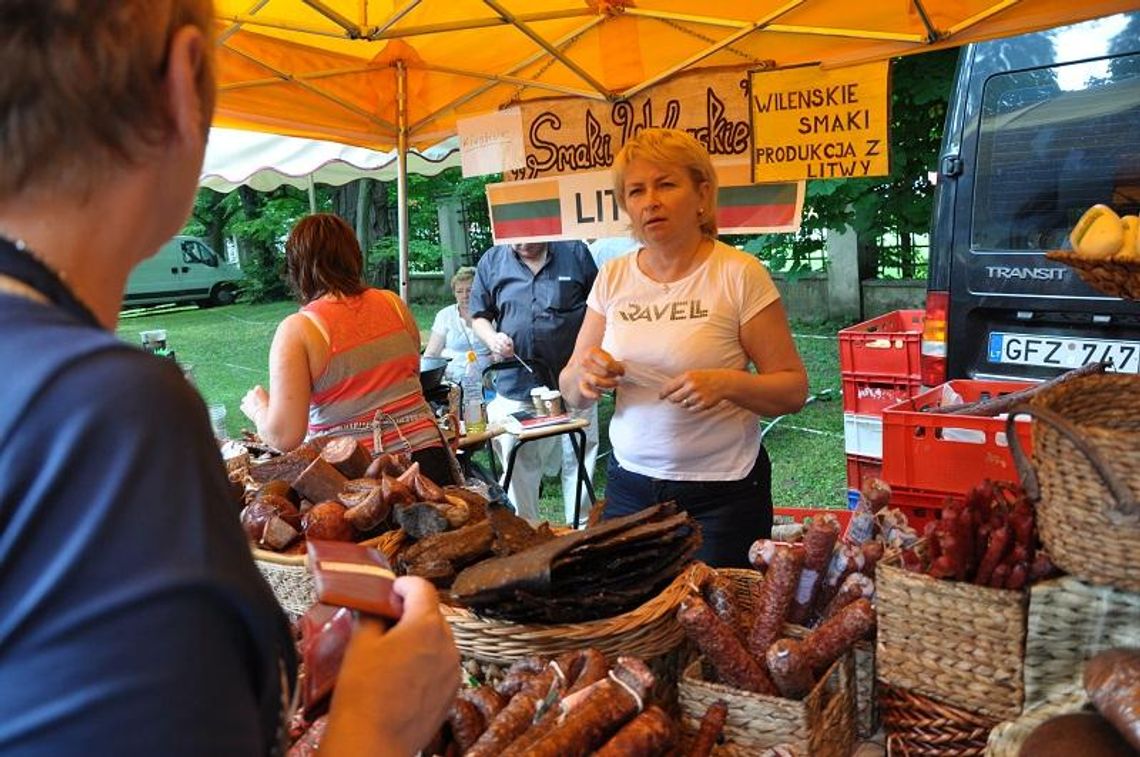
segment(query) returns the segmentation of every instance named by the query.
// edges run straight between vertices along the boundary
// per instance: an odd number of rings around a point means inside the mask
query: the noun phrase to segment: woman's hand
[[[579,362],[578,389],[583,397],[590,400],[597,400],[603,391],[611,390],[617,387],[621,376],[625,373],[624,366],[611,355],[599,347],[590,347]]]
[[[379,621],[366,618],[360,620],[347,648],[332,703],[328,728],[322,744],[321,755],[412,755],[425,746],[440,727],[456,695],[460,679],[460,660],[447,623],[441,615],[436,591],[430,583],[415,577],[399,577],[393,588],[403,599],[403,615],[387,632]]]
[[[256,425],[260,423],[268,407],[269,401],[269,396],[266,390],[260,385],[256,385],[244,395],[240,405],[241,411]]]
[[[677,404],[691,411],[698,411],[711,408],[728,398],[729,391],[733,376],[742,372],[725,369],[705,369],[687,371],[669,380],[662,388],[659,395],[660,399]]]

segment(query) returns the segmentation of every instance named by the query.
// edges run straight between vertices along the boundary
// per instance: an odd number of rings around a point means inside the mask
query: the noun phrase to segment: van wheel
[[[203,305],[205,306],[226,305],[232,304],[236,301],[237,295],[237,289],[233,284],[223,283],[215,286],[211,292],[210,297]]]

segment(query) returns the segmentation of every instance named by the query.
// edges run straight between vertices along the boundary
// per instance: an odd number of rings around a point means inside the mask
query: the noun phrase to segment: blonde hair
[[[476,275],[477,269],[471,266],[464,266],[456,270],[450,280],[450,285],[453,290],[457,283],[460,283],[466,281],[473,281]]]
[[[645,128],[625,143],[616,157],[612,169],[613,186],[618,203],[623,212],[627,212],[624,192],[626,171],[631,161],[640,160],[659,165],[677,166],[687,170],[695,188],[706,182],[709,187],[709,196],[700,218],[700,228],[703,235],[711,238],[717,235],[717,199],[718,181],[709,154],[702,144],[687,132],[675,129]]]
[[[159,144],[172,127],[163,92],[167,52],[174,33],[188,24],[200,29],[208,40],[196,83],[204,106],[203,134],[208,130],[214,104],[213,41],[213,0],[124,0],[93,2],[78,0],[4,0],[3,20],[0,27],[0,99],[4,110],[0,126],[0,202],[24,191],[62,191],[79,196],[90,195],[111,168],[138,160],[138,146]]]

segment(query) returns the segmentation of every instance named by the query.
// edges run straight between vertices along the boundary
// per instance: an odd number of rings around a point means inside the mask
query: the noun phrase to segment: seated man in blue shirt
[[[586,300],[598,272],[587,246],[579,241],[501,245],[491,248],[480,259],[470,298],[474,332],[500,357],[519,356],[549,370],[550,376],[536,376],[524,370],[502,371],[495,376],[496,397],[488,404],[488,422],[496,423],[517,410],[531,407],[530,390],[543,384],[556,389],[558,375],[569,360],[585,313]],[[563,500],[567,523],[573,522],[578,467],[568,435],[529,442],[518,451],[508,495],[522,517],[538,520],[538,491],[546,461],[559,453],[557,441],[561,441]],[[586,469],[592,476],[596,459],[598,434],[596,406],[580,412],[567,408],[573,415],[587,419]],[[511,435],[502,435],[493,440],[496,453],[504,465],[516,440]],[[590,505],[583,494],[582,514]]]

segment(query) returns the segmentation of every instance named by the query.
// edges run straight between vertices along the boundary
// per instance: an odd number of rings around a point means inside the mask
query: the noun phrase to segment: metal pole
[[[399,252],[399,293],[402,299],[408,302],[409,262],[409,234],[407,204],[407,161],[408,139],[406,76],[406,68],[403,61],[397,61],[397,103],[398,107],[397,172],[398,234]]]
[[[317,208],[315,184],[315,180],[313,175],[311,172],[308,177],[308,194],[310,214],[314,214],[317,212]]]

